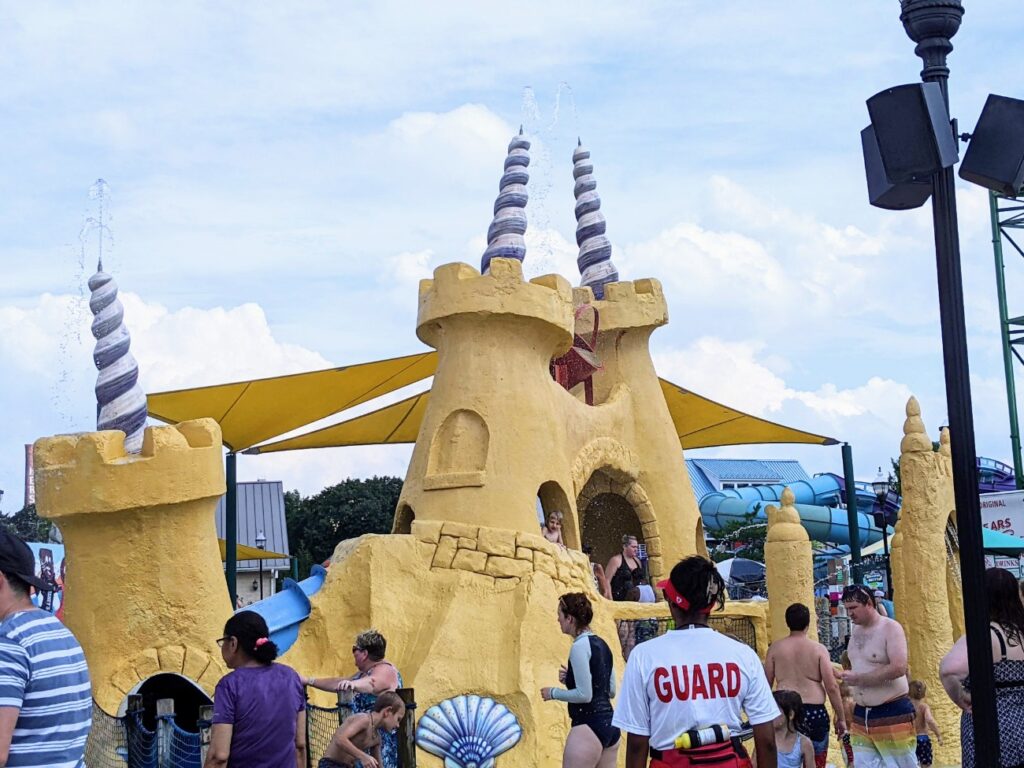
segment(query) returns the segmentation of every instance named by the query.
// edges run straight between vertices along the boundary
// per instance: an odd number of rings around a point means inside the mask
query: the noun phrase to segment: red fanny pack
[[[674,749],[665,751],[651,750],[651,768],[751,768],[751,763],[742,746],[729,741],[683,750]]]

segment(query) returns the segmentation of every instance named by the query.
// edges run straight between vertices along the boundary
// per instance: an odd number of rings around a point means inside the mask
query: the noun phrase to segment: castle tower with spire
[[[909,673],[913,678],[924,681],[931,692],[942,691],[938,670],[941,659],[959,636],[955,625],[963,626],[961,588],[951,584],[951,573],[959,574],[958,553],[947,549],[947,527],[955,524],[955,505],[948,429],[942,430],[937,452],[926,432],[917,398],[911,397],[907,404],[900,458],[902,506],[895,537],[897,546],[893,552],[896,617],[906,630],[908,649]],[[930,698],[933,712],[945,737],[943,744],[935,747],[936,764],[959,763],[959,709],[942,694]],[[936,554],[949,554],[944,560],[936,562]]]

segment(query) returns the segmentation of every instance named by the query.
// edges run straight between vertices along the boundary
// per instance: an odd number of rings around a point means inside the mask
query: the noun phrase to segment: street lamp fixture
[[[265,550],[267,542],[267,539],[262,529],[257,534],[255,541],[256,547],[261,550]],[[260,600],[264,599],[263,572],[263,559],[259,558],[259,584]]]
[[[874,515],[876,524],[882,531],[886,573],[886,588],[885,593],[887,598],[891,599],[892,593],[892,578],[890,554],[888,540],[888,532],[889,522],[885,507],[890,485],[889,478],[882,473],[880,466],[875,479],[871,484],[876,497],[878,510]]]
[[[966,634],[972,673],[971,684],[975,764],[991,767],[1000,763],[988,602],[984,587],[984,558],[971,393],[953,165],[948,151],[950,138],[971,141],[959,174],[966,180],[994,190],[1020,190],[1024,175],[1020,170],[1024,154],[1024,102],[1002,98],[990,99],[972,136],[959,133],[956,120],[950,120],[947,57],[965,12],[961,0],[901,0],[900,21],[923,63],[921,75],[924,85],[918,89],[889,89],[881,100],[869,99],[873,143],[862,136],[872,204],[894,208],[924,204],[925,197],[892,193],[892,188],[918,183],[930,183],[943,357],[951,442],[951,460],[960,551]],[[871,178],[874,161],[881,160],[882,184]],[[928,149],[935,149],[931,162],[917,162]],[[941,106],[935,101],[935,84],[941,95]],[[907,127],[917,131],[908,141]],[[899,93],[907,98],[896,104]]]

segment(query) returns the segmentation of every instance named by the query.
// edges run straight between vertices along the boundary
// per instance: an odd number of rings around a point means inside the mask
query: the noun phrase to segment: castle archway
[[[649,575],[653,578],[661,577],[663,572],[658,527],[647,494],[639,483],[612,468],[605,467],[595,471],[579,495],[577,503],[582,547],[591,549],[593,561],[606,564],[612,556],[621,552],[623,536],[635,536],[647,549]]]
[[[137,694],[142,697],[142,720],[146,730],[155,731],[157,726],[157,700],[170,699],[174,701],[175,722],[180,729],[192,733],[198,733],[199,708],[213,703],[209,695],[191,679],[176,673],[159,672],[145,679],[132,688],[128,695]],[[126,694],[118,710],[118,716],[124,716],[127,706],[128,698]]]

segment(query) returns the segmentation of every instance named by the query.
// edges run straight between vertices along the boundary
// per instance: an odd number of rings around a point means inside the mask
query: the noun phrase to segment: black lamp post
[[[976,455],[967,347],[953,166],[949,165],[931,175],[931,190],[940,318],[948,412],[951,435],[952,469],[961,558],[961,568],[968,650],[971,661],[971,686],[976,764],[982,766],[999,765],[999,738],[997,724],[987,596],[984,589],[984,561],[980,507],[977,489]],[[922,81],[939,85],[944,100],[944,119],[949,120],[948,75],[947,56],[953,49],[951,39],[959,29],[964,11],[960,0],[901,0],[901,20],[907,34],[916,44],[915,53],[923,60]]]
[[[889,489],[889,479],[883,475],[880,466],[877,475],[871,485],[876,496],[879,510],[875,516],[875,520],[881,529],[883,536],[883,547],[885,559],[886,577],[886,597],[891,599],[892,591],[892,577],[890,555],[887,530],[888,530],[888,521],[884,506]]]
[[[266,549],[267,540],[263,530],[260,530],[257,534],[255,541],[256,547],[261,550]],[[263,572],[263,560],[261,556],[259,560],[259,585],[260,599],[264,599]]]

